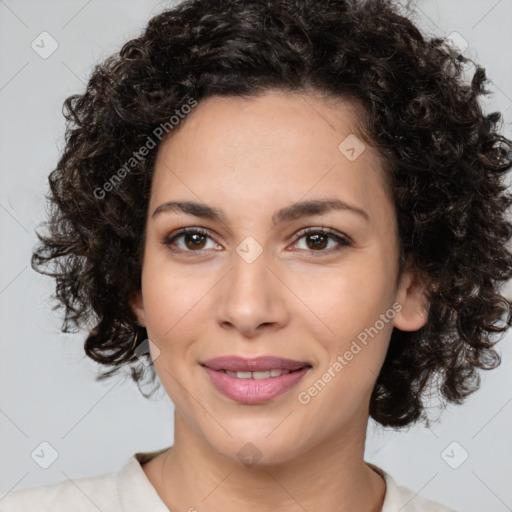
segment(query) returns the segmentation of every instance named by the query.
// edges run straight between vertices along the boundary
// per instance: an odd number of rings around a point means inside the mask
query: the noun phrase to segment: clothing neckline
[[[131,456],[118,474],[117,478],[117,482],[119,497],[122,507],[125,512],[139,512],[142,510],[150,510],[153,512],[170,512],[145,473],[142,465],[171,448],[172,446],[158,450],[149,452],[138,452]]]
[[[118,487],[121,503],[125,512],[138,512],[145,509],[154,512],[169,512],[169,510],[148,478],[141,466],[159,455],[172,448],[172,445],[158,450],[147,452],[137,452],[130,458],[118,474]],[[401,503],[400,498],[400,492],[393,478],[385,471],[374,464],[365,461],[366,464],[383,477],[386,487],[384,500],[380,512],[394,512],[397,503]]]

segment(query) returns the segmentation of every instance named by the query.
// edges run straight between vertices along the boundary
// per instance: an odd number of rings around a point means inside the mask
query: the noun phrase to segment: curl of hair
[[[32,256],[32,268],[56,279],[55,305],[66,309],[62,330],[88,325],[85,354],[110,369],[96,378],[103,380],[128,365],[137,384],[143,373],[134,347],[147,338],[146,329],[138,325],[128,299],[140,291],[145,222],[158,143],[153,131],[193,98],[197,101],[215,95],[248,97],[273,89],[302,92],[315,91],[329,97],[352,101],[361,107],[361,130],[366,140],[382,154],[396,210],[400,245],[400,271],[411,261],[421,278],[430,303],[428,322],[416,332],[393,330],[388,352],[370,399],[370,416],[383,426],[401,427],[426,418],[424,400],[427,386],[436,376],[440,396],[447,402],[460,403],[481,384],[477,369],[493,369],[502,362],[494,346],[511,324],[511,302],[501,294],[502,285],[512,277],[512,257],[507,247],[512,229],[505,213],[512,201],[503,180],[510,167],[510,141],[498,132],[501,113],[484,114],[479,100],[487,91],[485,70],[477,65],[470,82],[464,79],[464,64],[473,62],[450,49],[445,38],[426,38],[406,15],[390,1],[324,0],[188,0],[153,17],[140,35],[94,68],[84,93],[67,97],[63,110],[66,121],[65,148],[50,178],[48,234],[38,236],[40,242]],[[143,158],[139,152],[150,136],[157,145]]]

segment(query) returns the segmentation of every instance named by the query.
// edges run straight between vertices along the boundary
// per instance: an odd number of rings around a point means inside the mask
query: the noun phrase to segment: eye
[[[297,245],[301,239],[305,240],[306,250],[310,250],[314,252],[327,253],[339,251],[344,247],[350,246],[352,245],[348,238],[329,228],[320,227],[322,228],[308,228],[297,233],[298,241],[294,244]],[[329,241],[334,242],[334,247],[332,246],[328,249]]]
[[[320,227],[322,228],[308,228],[297,233],[298,240],[294,244],[296,247],[303,238],[306,242],[306,250],[323,254],[338,251],[345,247],[352,245],[348,238],[335,231],[330,228]],[[207,230],[199,227],[189,227],[180,230],[176,233],[172,234],[163,241],[164,245],[169,246],[172,251],[186,253],[200,252],[201,250],[208,249],[207,245],[208,238],[214,243],[209,249],[219,250],[220,246],[214,242]],[[334,247],[328,247],[330,242],[334,242]],[[184,243],[181,245],[177,242],[179,241]]]
[[[208,232],[202,228],[196,227],[189,227],[181,230],[176,233],[169,236],[163,241],[164,245],[171,247],[174,245],[177,240],[183,239],[183,245],[176,244],[179,249],[170,249],[176,252],[198,252],[198,251],[206,248],[205,240],[209,238],[212,240]]]

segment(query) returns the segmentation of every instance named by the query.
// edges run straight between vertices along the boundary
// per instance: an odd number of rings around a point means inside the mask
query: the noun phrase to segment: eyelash
[[[329,249],[322,249],[317,251],[313,250],[309,250],[309,252],[318,253],[321,255],[329,254],[340,251],[344,247],[349,247],[353,245],[347,237],[341,235],[332,229],[321,226],[320,228],[305,228],[297,233],[294,245],[301,239],[308,235],[315,234],[320,234],[326,236],[340,244],[337,247]],[[191,234],[199,234],[213,239],[208,231],[203,228],[197,227],[188,227],[182,229],[177,232],[170,235],[164,239],[163,244],[169,247],[173,244],[175,240],[184,235]],[[193,253],[201,253],[204,249],[193,250],[171,249],[174,252],[188,253],[187,255],[193,256]]]

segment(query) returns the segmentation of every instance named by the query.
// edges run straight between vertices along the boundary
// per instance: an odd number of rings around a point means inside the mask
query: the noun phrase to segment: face
[[[158,377],[175,406],[176,416],[190,436],[201,439],[208,447],[237,461],[239,450],[250,441],[264,462],[286,461],[337,438],[365,434],[370,395],[383,362],[393,327],[405,330],[418,330],[426,321],[425,301],[417,282],[407,268],[397,286],[398,243],[395,212],[382,175],[382,162],[376,152],[355,135],[358,114],[348,102],[331,102],[311,94],[268,92],[250,99],[215,97],[200,102],[182,124],[159,148],[148,211],[141,294],[132,304],[140,324],[146,326]],[[230,374],[204,366],[210,359],[232,355],[247,359],[268,355],[297,362],[306,367],[277,377],[266,374]],[[263,372],[278,361],[252,368]]]

